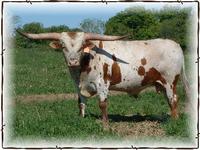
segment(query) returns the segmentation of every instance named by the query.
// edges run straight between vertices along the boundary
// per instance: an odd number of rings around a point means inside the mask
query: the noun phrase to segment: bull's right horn
[[[117,40],[125,38],[129,36],[130,35],[120,36],[115,36],[103,35],[92,33],[85,33],[85,40],[95,40],[110,41]]]
[[[36,34],[28,33],[24,33],[18,30],[16,30],[19,34],[25,37],[30,39],[43,40],[59,40],[61,36],[61,34],[59,33],[42,33]]]

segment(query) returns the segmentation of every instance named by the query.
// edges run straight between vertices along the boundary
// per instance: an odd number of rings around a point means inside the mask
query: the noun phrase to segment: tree
[[[189,34],[188,33],[188,28],[191,24],[189,20],[191,15],[191,9],[189,8],[185,8],[181,9],[177,7],[173,7],[165,6],[160,12],[156,14],[160,21],[160,26],[159,37],[164,38],[168,38],[174,40],[179,43],[184,50],[187,48]]]
[[[17,33],[16,32],[15,40],[15,44],[19,47],[29,48],[34,47],[38,44],[40,44],[43,42],[40,40],[25,40],[24,37],[23,37]],[[33,23],[29,23],[22,26],[22,28],[19,27],[18,30],[22,30],[20,31],[24,32],[37,33],[41,33],[45,31],[43,25],[43,24],[36,22],[31,22]]]
[[[131,7],[119,13],[115,16],[109,19],[107,23],[106,24],[106,28],[105,32],[106,34],[117,35],[123,35],[128,34],[130,35],[130,39],[146,39],[158,37],[158,32],[159,22],[152,12],[153,11],[146,10],[142,7]]]
[[[130,39],[139,40],[143,39],[162,38],[168,38],[174,40],[179,43],[185,51],[189,35],[188,34],[188,27],[190,24],[189,19],[191,15],[191,10],[192,9],[188,8],[181,9],[177,7],[171,7],[167,6],[162,9],[158,11],[148,10],[142,7],[133,7],[126,9],[115,16],[109,19],[105,26],[106,27],[105,32],[105,34],[118,35],[123,35],[130,34]]]
[[[84,19],[80,24],[80,29],[85,32],[89,32],[103,34],[105,29],[105,22],[101,20],[95,19]]]
[[[21,27],[18,27],[17,29],[23,32],[36,33],[53,32],[57,32],[61,33],[62,32],[79,32],[82,31],[78,28],[76,28],[70,29],[68,26],[64,25],[55,26],[47,27],[45,28],[42,23],[37,22],[33,22],[31,23],[25,24]],[[42,40],[32,40],[26,39],[17,33],[15,32],[14,36],[15,46],[18,47],[28,48],[37,47],[40,45],[48,45],[48,42],[50,41]]]
[[[48,28],[45,29],[46,32],[66,32],[70,31],[70,28],[68,26],[64,25],[61,25],[57,26],[52,26]]]

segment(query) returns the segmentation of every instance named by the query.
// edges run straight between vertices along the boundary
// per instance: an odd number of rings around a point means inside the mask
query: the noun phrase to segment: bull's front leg
[[[73,79],[75,83],[75,85],[78,95],[78,101],[79,115],[82,117],[86,116],[85,115],[85,106],[86,98],[80,94],[79,81],[80,83],[80,69],[77,68],[73,69],[75,68],[70,68],[69,66],[69,69],[71,76]]]
[[[106,85],[102,83],[99,83],[99,87],[97,89],[97,93],[99,97],[99,107],[101,111],[102,115],[102,118],[103,122],[107,122],[109,121],[108,118],[108,114],[107,110],[108,104],[107,98],[108,94],[108,87],[107,83]]]
[[[82,118],[83,117],[85,116],[85,99],[79,92],[78,94],[78,100],[79,114]]]

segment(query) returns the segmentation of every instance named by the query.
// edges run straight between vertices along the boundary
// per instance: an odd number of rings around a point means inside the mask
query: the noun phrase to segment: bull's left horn
[[[85,40],[97,40],[108,41],[119,40],[127,37],[130,35],[120,36],[113,36],[103,35],[92,33],[85,33]]]
[[[59,39],[61,35],[60,33],[42,33],[36,34],[28,33],[24,33],[18,30],[16,30],[19,34],[27,38],[31,39],[35,39],[38,40],[36,39],[41,40],[59,40]]]

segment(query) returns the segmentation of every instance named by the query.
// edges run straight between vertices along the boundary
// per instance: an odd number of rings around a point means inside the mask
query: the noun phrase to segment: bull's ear
[[[58,41],[53,41],[52,42],[51,41],[49,45],[51,48],[58,49],[62,48],[62,44]]]
[[[82,46],[83,50],[83,52],[88,53],[90,53],[90,50],[96,46],[91,42],[88,40],[83,44],[83,48]]]

